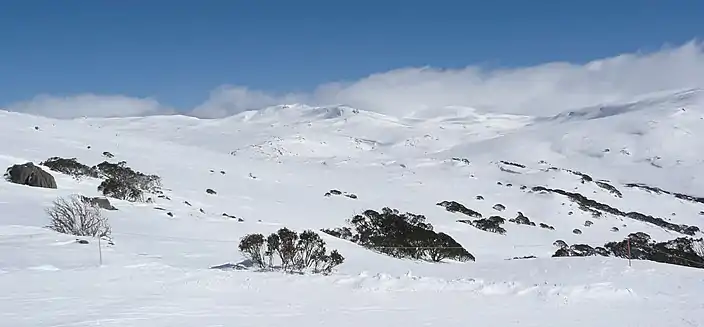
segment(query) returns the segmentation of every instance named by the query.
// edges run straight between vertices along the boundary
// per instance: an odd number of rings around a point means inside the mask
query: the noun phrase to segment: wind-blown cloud
[[[116,117],[143,116],[157,114],[169,114],[174,112],[172,109],[162,105],[156,100],[148,98],[136,98],[119,95],[107,95],[81,94],[78,95],[62,97],[47,95],[39,95],[30,100],[11,104],[7,108],[7,110],[32,114],[55,118],[74,118],[87,116],[90,117]]]
[[[210,117],[220,117],[240,112],[244,110],[283,103],[300,102],[316,105],[345,104],[361,109],[402,116],[418,111],[453,105],[474,107],[486,110],[518,114],[549,115],[575,108],[613,101],[627,101],[636,96],[653,92],[686,88],[704,87],[704,49],[701,43],[694,41],[675,48],[664,48],[657,52],[642,54],[625,54],[580,65],[567,63],[549,63],[536,66],[512,69],[488,70],[473,66],[461,69],[407,68],[375,74],[354,82],[324,84],[309,94],[290,94],[278,96],[264,92],[238,87],[225,87],[213,93],[210,100],[194,110],[192,114]]]
[[[688,88],[704,87],[704,45],[696,40],[677,47],[664,48],[656,52],[627,54],[580,64],[558,62],[520,68],[488,70],[478,66],[471,66],[460,69],[441,69],[429,67],[405,68],[374,74],[359,80],[324,84],[307,93],[276,94],[262,90],[253,90],[245,86],[227,85],[215,89],[204,103],[185,112],[190,115],[209,118],[223,117],[245,111],[279,104],[302,103],[313,105],[345,104],[360,109],[379,112],[397,116],[407,116],[414,112],[447,106],[466,106],[488,111],[545,116],[577,108],[608,102],[625,101],[647,93]],[[61,118],[81,116],[136,116],[170,113],[174,111],[152,99],[141,99],[122,96],[103,96],[90,94],[67,97],[40,96],[29,101],[10,105],[7,109]]]

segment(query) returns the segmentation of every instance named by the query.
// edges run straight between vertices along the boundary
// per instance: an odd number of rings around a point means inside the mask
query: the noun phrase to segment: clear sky
[[[0,0],[0,106],[31,98],[38,94],[68,95],[82,93],[117,94],[135,97],[153,97],[172,107],[191,108],[207,100],[210,91],[225,83],[274,92],[308,92],[321,84],[343,80],[357,80],[366,76],[399,68],[427,66],[453,68],[477,65],[490,68],[528,66],[554,61],[578,63],[628,52],[655,51],[668,44],[678,46],[704,35],[704,0],[598,0],[586,1],[542,0],[441,1],[359,0],[352,1],[228,0],[177,1],[165,0]]]

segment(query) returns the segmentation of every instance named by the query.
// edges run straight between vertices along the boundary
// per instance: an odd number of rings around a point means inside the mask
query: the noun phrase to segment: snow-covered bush
[[[58,232],[78,236],[89,236],[96,237],[109,236],[111,229],[107,218],[102,215],[99,207],[95,204],[78,195],[72,195],[67,198],[59,198],[54,201],[52,207],[46,209],[47,214],[50,216],[50,223],[49,228]]]
[[[77,158],[70,158],[52,157],[41,163],[40,164],[47,167],[53,171],[59,172],[70,176],[77,180],[79,180],[84,177],[99,178],[99,173],[96,167],[90,167],[77,161]]]
[[[106,196],[133,202],[144,201],[143,193],[146,192],[158,193],[161,186],[161,180],[159,176],[155,175],[147,175],[126,166],[126,162],[122,161],[116,164],[107,162],[100,163],[96,167],[106,179],[99,185],[98,190]]]
[[[240,252],[249,260],[262,269],[279,269],[289,272],[300,272],[309,271],[326,274],[330,273],[334,267],[344,262],[344,257],[336,250],[331,251],[330,254],[326,254],[325,243],[318,234],[310,230],[303,231],[300,235],[287,228],[280,228],[277,233],[272,233],[266,238],[261,234],[249,234],[242,238],[239,245]]]
[[[397,210],[386,207],[380,212],[372,210],[366,210],[363,214],[355,216],[348,221],[352,228],[346,227],[321,230],[330,235],[350,241],[379,252],[395,257],[438,262],[444,259],[451,259],[461,261],[474,261],[475,257],[465,249],[449,235],[433,231],[433,226],[425,221],[425,216],[411,213],[401,213]]]

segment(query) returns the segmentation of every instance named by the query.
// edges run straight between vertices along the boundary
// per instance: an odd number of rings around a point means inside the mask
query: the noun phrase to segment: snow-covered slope
[[[632,262],[614,257],[552,258],[555,240],[599,246],[641,231],[662,242],[686,235],[680,232],[613,213],[598,214],[561,194],[539,188],[577,193],[623,212],[639,212],[672,224],[704,227],[703,203],[625,185],[638,183],[693,196],[704,196],[704,181],[701,177],[704,143],[704,94],[700,89],[640,98],[633,102],[572,110],[553,117],[528,117],[483,113],[471,108],[440,108],[406,117],[391,117],[346,107],[277,106],[222,119],[204,120],[183,116],[58,120],[0,111],[0,168],[30,161],[38,163],[54,156],[72,158],[91,166],[104,161],[104,150],[141,172],[162,176],[165,196],[146,204],[110,199],[119,210],[106,212],[112,225],[114,245],[102,244],[102,267],[95,239],[88,245],[75,243],[75,237],[49,231],[45,210],[55,198],[75,193],[98,197],[98,179],[76,179],[52,171],[59,189],[42,189],[0,181],[0,326],[307,326],[476,325],[491,326],[704,326],[704,270],[644,261]],[[322,233],[328,247],[339,250],[347,259],[331,276],[318,276],[214,270],[208,267],[241,260],[237,247],[240,237],[250,233],[267,234],[285,226],[296,230],[340,227],[355,214],[384,207],[425,215],[435,228],[452,236],[477,258],[475,262],[430,263],[392,258]],[[456,220],[469,218],[436,205],[442,201],[456,201],[486,217],[497,215],[510,220],[520,214],[554,229],[505,222],[506,234],[491,233]],[[323,195],[332,189],[355,193],[357,199]],[[524,260],[507,260],[525,256],[537,257]]]

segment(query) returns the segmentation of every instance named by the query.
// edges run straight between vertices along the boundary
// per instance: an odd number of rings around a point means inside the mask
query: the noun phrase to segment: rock
[[[584,226],[587,227],[591,226],[592,224],[593,226],[593,222],[589,220],[588,220],[584,222]]]
[[[8,168],[6,172],[5,177],[8,181],[12,183],[36,187],[55,189],[58,187],[53,176],[39,167],[34,165],[31,161],[26,163],[14,165]]]
[[[113,206],[107,198],[103,197],[91,197],[81,196],[81,198],[83,202],[92,204],[97,206],[100,208],[107,210],[117,210],[117,208]]]
[[[578,234],[582,234],[582,231],[578,229],[574,229],[572,232],[575,234],[580,235]]]
[[[208,188],[207,190],[206,188],[206,193],[213,195],[218,193],[217,192],[213,190]]]
[[[495,209],[493,210],[502,211],[506,209],[506,207],[504,205],[500,204],[496,204],[491,208]]]

